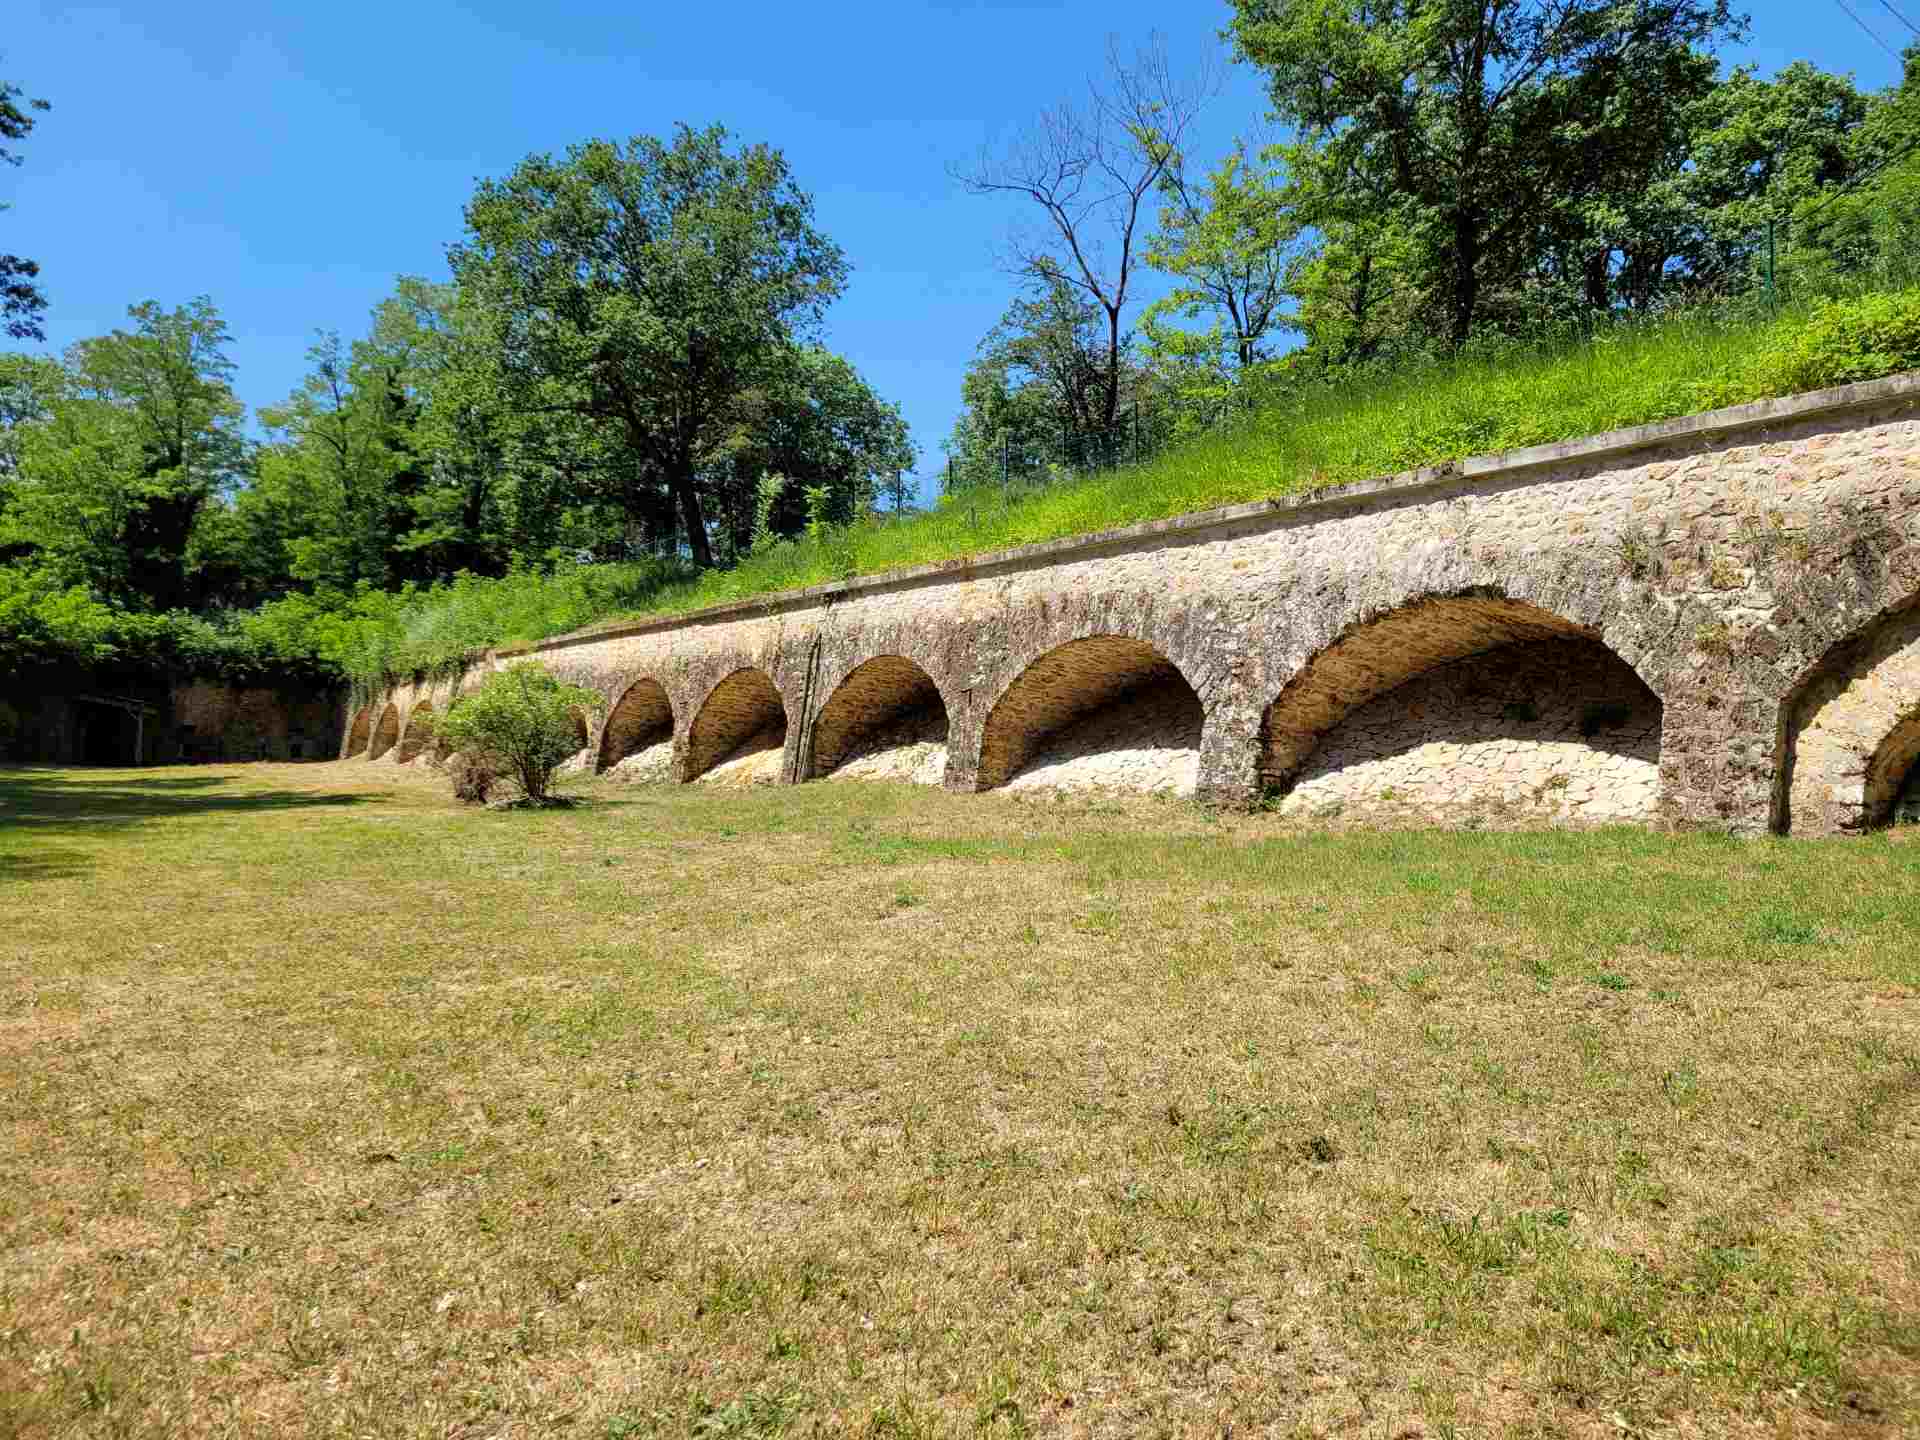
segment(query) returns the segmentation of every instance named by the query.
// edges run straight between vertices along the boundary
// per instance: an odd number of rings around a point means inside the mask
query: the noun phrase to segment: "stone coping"
[[[1473,490],[1493,481],[1522,479],[1529,474],[1692,440],[1711,439],[1906,401],[1920,401],[1920,371],[1840,387],[1765,400],[1580,438],[1473,457],[1345,485],[1184,514],[1106,531],[1067,537],[734,601],[487,652],[496,659],[524,656],[688,626],[751,618],[852,596],[951,580],[964,580],[1093,555],[1157,539],[1176,544],[1205,542],[1219,531],[1263,521],[1298,525],[1338,513],[1402,503],[1448,488]]]

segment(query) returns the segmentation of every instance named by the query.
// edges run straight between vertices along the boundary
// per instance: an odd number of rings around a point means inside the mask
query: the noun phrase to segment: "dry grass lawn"
[[[856,782],[767,791],[580,786],[590,803],[569,813],[472,813],[392,766],[356,764],[0,773],[0,1436],[1209,1436],[1889,1436],[1920,1427],[1920,842],[1740,842],[1620,831],[1586,834],[1317,834],[1169,802],[1040,803]]]

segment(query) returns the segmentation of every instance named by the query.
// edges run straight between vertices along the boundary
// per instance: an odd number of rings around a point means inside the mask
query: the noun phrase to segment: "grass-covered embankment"
[[[452,663],[465,648],[527,644],[591,624],[678,613],[784,590],[1119,527],[1224,505],[1297,494],[1481,454],[1547,443],[1920,368],[1920,291],[1907,290],[1765,310],[1701,311],[1614,326],[1577,343],[1475,354],[1342,383],[1295,388],[1249,415],[1140,463],[1008,494],[991,489],[949,498],[927,513],[900,521],[876,521],[768,547],[734,567],[689,578],[667,566],[616,566],[444,588],[399,609],[392,634],[357,661],[364,678]]]

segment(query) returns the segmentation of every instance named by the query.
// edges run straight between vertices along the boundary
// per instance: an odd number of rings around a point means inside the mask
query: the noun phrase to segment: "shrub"
[[[466,757],[469,763],[456,768],[456,791],[475,763],[517,781],[528,800],[536,804],[546,803],[555,769],[577,751],[578,743],[571,711],[577,707],[596,712],[601,706],[600,697],[592,691],[566,685],[537,662],[522,662],[491,674],[474,693],[457,701],[436,727],[436,740]]]
[[[1858,382],[1920,368],[1920,291],[1908,290],[1819,303],[1804,325],[1785,331],[1756,358],[1754,388],[1762,393],[1792,393]]]

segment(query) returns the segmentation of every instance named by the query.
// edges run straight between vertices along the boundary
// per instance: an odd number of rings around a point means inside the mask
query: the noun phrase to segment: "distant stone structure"
[[[1903,376],[1354,485],[763,598],[478,657],[465,678],[398,682],[352,718],[341,754],[405,760],[411,717],[445,706],[476,671],[532,655],[606,699],[582,746],[593,768],[695,781],[716,775],[789,781],[874,773],[933,779],[958,792],[1039,784],[1193,793],[1216,802],[1422,823],[1633,821],[1738,832],[1851,832],[1886,822],[1920,797],[1920,376]]]
[[[326,685],[237,685],[198,679],[165,679],[138,672],[59,670],[24,676],[0,696],[0,761],[70,765],[142,765],[205,761],[329,759],[338,753],[345,737],[344,690]]]

